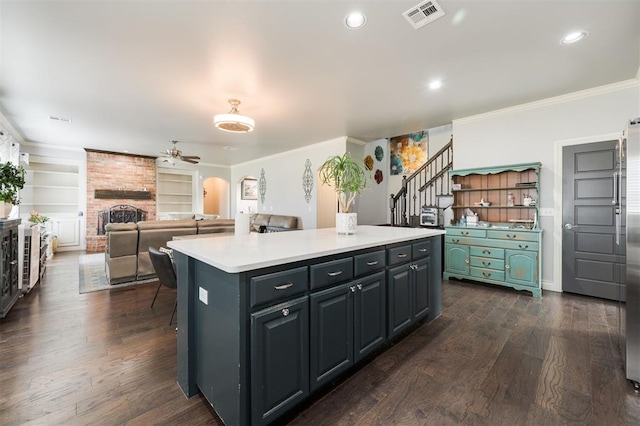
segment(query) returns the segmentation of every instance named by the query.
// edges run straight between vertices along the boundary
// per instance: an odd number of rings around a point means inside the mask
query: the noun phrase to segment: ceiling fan
[[[180,141],[174,140],[170,140],[173,146],[161,153],[167,158],[161,161],[170,163],[175,164],[175,160],[179,160],[187,162],[193,164],[198,164],[200,157],[198,156],[191,156],[182,155],[182,151],[177,148],[177,143]]]

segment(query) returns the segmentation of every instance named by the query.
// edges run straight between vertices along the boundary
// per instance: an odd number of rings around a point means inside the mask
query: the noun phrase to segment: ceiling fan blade
[[[192,164],[198,164],[198,162],[197,160],[183,157],[181,157],[181,160]]]
[[[198,156],[190,155],[188,156],[181,156],[182,159],[191,159],[200,160],[200,157]]]

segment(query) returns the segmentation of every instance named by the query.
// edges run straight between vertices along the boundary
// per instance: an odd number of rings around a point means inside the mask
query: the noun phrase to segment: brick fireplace
[[[86,149],[87,155],[87,200],[86,223],[86,252],[104,252],[106,237],[98,234],[98,224],[99,213],[116,205],[132,205],[147,212],[146,220],[155,220],[156,204],[156,168],[155,157],[132,155],[103,151]],[[146,192],[148,197],[141,197]]]

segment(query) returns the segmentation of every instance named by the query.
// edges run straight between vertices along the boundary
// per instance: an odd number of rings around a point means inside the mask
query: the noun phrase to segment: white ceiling
[[[203,163],[229,165],[345,135],[368,141],[450,123],[453,119],[637,77],[640,64],[640,0],[526,0],[472,1],[438,0],[447,15],[415,31],[401,14],[420,1],[119,1],[1,1],[0,110],[24,140],[32,143],[100,149],[155,156],[170,146],[169,139],[180,139],[183,155],[201,155]],[[256,130],[249,134],[229,134],[213,128],[212,115],[229,111],[228,98],[241,99],[240,112],[256,119]],[[359,31],[346,28],[342,19],[354,9],[367,15],[367,24]],[[563,46],[558,42],[564,34],[579,29],[589,30],[589,37],[575,45]],[[427,83],[440,77],[445,85],[438,91],[427,90]],[[72,119],[71,124],[51,121],[49,115]],[[222,150],[224,146],[238,147],[237,151]]]

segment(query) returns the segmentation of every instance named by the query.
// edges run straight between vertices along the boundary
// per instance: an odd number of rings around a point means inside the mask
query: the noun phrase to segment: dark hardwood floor
[[[617,303],[578,296],[545,292],[542,299],[501,288],[454,281],[443,283],[443,315],[432,323],[421,326],[326,393],[282,421],[295,425],[438,425],[455,424],[520,425],[635,425],[640,424],[640,396],[626,383],[618,348]],[[176,383],[176,326],[168,326],[175,295],[163,287],[153,310],[149,308],[156,284],[78,295],[78,257],[79,253],[58,253],[49,263],[43,282],[17,303],[5,319],[0,320],[0,425],[86,425],[155,424],[178,425],[221,424],[203,397],[185,398]]]

